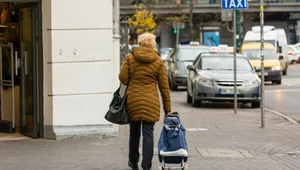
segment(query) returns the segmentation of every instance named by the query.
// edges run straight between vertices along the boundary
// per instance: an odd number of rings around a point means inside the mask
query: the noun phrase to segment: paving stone
[[[238,113],[234,115],[232,105],[205,104],[203,108],[195,108],[185,102],[186,91],[180,91],[172,92],[172,110],[179,112],[181,121],[183,125],[187,130],[186,135],[189,151],[188,165],[190,170],[218,170],[222,169],[231,170],[256,170],[260,169],[265,170],[296,170],[300,169],[300,158],[298,157],[300,136],[300,125],[287,123],[287,120],[273,113],[266,111],[266,128],[260,128],[260,109],[245,108],[244,106],[238,109]],[[0,142],[0,170],[64,170],[68,169],[83,170],[89,170],[93,169],[102,170],[127,170],[128,152],[129,125],[120,126],[120,132],[119,137],[115,138],[70,140],[66,141],[55,141],[40,139],[36,139],[9,141],[4,141]],[[155,124],[154,140],[155,142],[155,154],[153,158],[153,170],[159,165],[157,153],[157,142],[159,138],[163,123],[163,115],[161,115],[161,121]]]
[[[199,153],[202,157],[213,157],[230,158],[254,158],[254,156],[247,151],[243,150],[234,150],[228,149],[212,148],[200,149],[202,148],[197,148],[197,149]]]

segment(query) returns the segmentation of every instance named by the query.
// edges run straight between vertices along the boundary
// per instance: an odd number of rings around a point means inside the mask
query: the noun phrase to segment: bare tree
[[[190,0],[189,4],[182,4],[181,0],[165,0],[166,4],[164,5],[176,5],[178,11],[181,11],[177,14],[155,14],[155,19],[160,21],[159,22],[161,23],[172,24],[175,22],[183,22],[188,24],[189,29],[190,41],[194,41],[198,36],[199,32],[197,28],[195,31],[195,27],[198,27],[199,25],[194,23],[202,23],[206,21],[220,21],[220,15],[211,13],[212,14],[203,13],[199,13],[195,14],[194,11],[195,6],[196,2],[195,0]]]
[[[199,25],[194,23],[202,23],[206,21],[220,21],[220,15],[211,13],[212,14],[202,13],[195,14],[194,11],[195,6],[196,2],[195,0],[190,0],[188,4],[184,4],[183,5],[182,0],[158,0],[160,1],[154,0],[143,0],[143,4],[151,11],[153,6],[151,5],[165,5],[177,7],[173,9],[179,10],[179,14],[156,14],[154,13],[155,18],[154,18],[157,23],[162,23],[166,24],[171,25],[175,22],[180,22],[187,23],[187,24],[189,28],[190,41],[194,41],[198,36],[199,32],[197,28],[195,31],[195,27],[198,27]]]
[[[243,18],[244,16],[243,23],[243,32],[245,33],[249,30],[250,30],[253,25],[253,21],[257,15],[258,14],[252,13],[243,13]]]
[[[189,15],[189,23],[190,37],[190,41],[194,41],[195,39],[194,32],[193,17],[193,12],[195,0],[191,1],[193,2],[190,2]]]

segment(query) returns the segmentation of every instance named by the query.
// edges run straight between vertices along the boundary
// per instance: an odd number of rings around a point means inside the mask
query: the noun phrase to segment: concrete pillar
[[[110,136],[118,136],[118,126],[112,125],[103,118],[108,109],[109,104],[112,98],[112,94],[116,89],[118,85],[119,59],[119,37],[113,38],[113,5],[111,0],[88,0],[84,1],[80,0],[50,0],[46,1],[42,1],[43,21],[43,41],[44,63],[44,112],[45,138],[57,139]]]
[[[168,25],[161,25],[160,36],[160,45],[162,48],[165,47],[173,47],[171,48],[175,47],[176,41],[176,36],[173,32],[173,27]]]

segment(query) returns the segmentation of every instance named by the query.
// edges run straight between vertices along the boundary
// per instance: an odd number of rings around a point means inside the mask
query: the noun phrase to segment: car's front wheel
[[[276,80],[276,84],[281,85],[282,83],[282,79],[281,79],[277,81]]]
[[[192,103],[192,98],[189,94],[188,89],[187,91],[187,95],[186,93],[187,97],[187,103]]]
[[[176,91],[178,88],[178,86],[174,84],[174,83],[172,79],[171,78],[169,82],[170,84],[170,88],[172,91]]]
[[[192,105],[195,107],[201,107],[202,106],[202,102],[198,100],[194,100],[196,99],[193,97],[192,98]]]
[[[260,106],[260,102],[253,102],[251,103],[252,107],[253,108],[259,108]]]
[[[177,86],[172,83],[171,82],[170,87],[172,91],[175,91],[179,88]]]
[[[286,64],[285,69],[286,70],[283,70],[282,74],[285,75],[287,75],[288,64]]]

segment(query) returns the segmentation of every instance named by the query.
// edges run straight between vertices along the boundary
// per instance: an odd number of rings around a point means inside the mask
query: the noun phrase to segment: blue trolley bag
[[[178,112],[174,112],[170,115],[165,116],[163,129],[162,129],[160,137],[158,143],[158,151],[159,161],[164,164],[166,163],[169,164],[177,164],[182,163],[187,161],[188,157],[188,148],[185,136],[186,132],[185,128],[182,126],[179,117]]]

